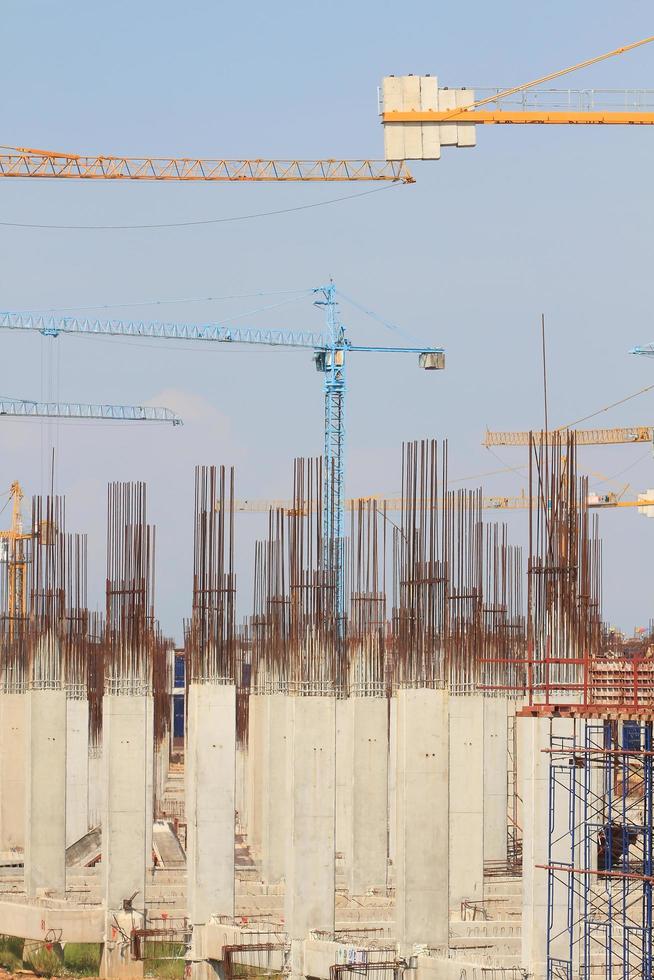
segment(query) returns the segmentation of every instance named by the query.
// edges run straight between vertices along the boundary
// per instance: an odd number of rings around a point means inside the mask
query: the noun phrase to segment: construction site
[[[630,636],[610,626],[604,611],[602,512],[654,514],[654,493],[593,492],[582,452],[587,446],[653,445],[654,429],[648,425],[594,428],[549,423],[545,317],[539,322],[539,427],[509,432],[486,430],[484,448],[518,447],[527,481],[520,495],[488,494],[478,482],[464,488],[452,478],[446,420],[421,419],[394,448],[393,494],[346,495],[349,360],[404,359],[432,382],[450,369],[444,346],[417,341],[363,344],[351,339],[341,308],[352,301],[331,280],[309,292],[324,322],[323,330],[66,316],[55,310],[0,311],[0,335],[30,337],[51,348],[72,337],[186,344],[203,354],[226,348],[308,352],[323,382],[322,427],[314,455],[295,455],[290,425],[279,445],[287,491],[284,499],[270,500],[263,466],[258,498],[241,492],[238,466],[213,443],[183,476],[190,490],[169,515],[192,514],[192,575],[172,569],[186,612],[174,635],[167,635],[171,597],[158,583],[160,542],[170,530],[151,513],[167,488],[137,479],[112,479],[103,491],[103,529],[87,534],[59,476],[50,428],[40,436],[50,467],[40,492],[27,494],[22,474],[3,471],[4,508],[0,533],[0,966],[47,976],[72,975],[75,955],[91,977],[213,980],[356,980],[650,980],[654,975],[654,623]],[[521,85],[480,94],[471,88],[441,88],[433,75],[388,75],[379,88],[384,159],[252,160],[92,156],[13,147],[0,147],[0,181],[256,182],[411,184],[411,161],[436,161],[444,148],[473,148],[478,126],[654,126],[654,92],[564,99],[545,83],[650,43],[650,37]],[[184,418],[174,407],[1,398],[0,425],[96,424],[100,441],[104,425],[156,427],[172,441]],[[654,355],[651,344],[631,350],[644,361]],[[249,514],[260,515],[253,549]],[[523,522],[518,535],[506,512]]]

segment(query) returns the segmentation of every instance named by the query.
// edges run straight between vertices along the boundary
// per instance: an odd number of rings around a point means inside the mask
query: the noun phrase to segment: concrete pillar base
[[[132,958],[129,938],[132,928],[141,928],[143,923],[143,916],[133,913],[127,913],[121,910],[107,913],[105,932],[105,941],[103,948],[100,969],[100,977],[104,980],[140,980],[144,975],[144,964],[142,960],[136,960]]]

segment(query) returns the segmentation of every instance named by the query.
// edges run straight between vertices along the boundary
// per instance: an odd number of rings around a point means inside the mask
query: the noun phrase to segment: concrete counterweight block
[[[230,684],[193,683],[189,686],[186,757],[186,783],[188,914],[194,929],[209,922],[212,915],[233,917],[235,896],[234,873],[235,856],[236,688]]]
[[[27,694],[27,780],[25,846],[25,889],[30,898],[36,897],[38,892],[44,889],[61,895],[65,895],[66,879],[65,861],[66,839],[66,695],[64,690],[30,690]]]
[[[27,751],[26,740],[26,717],[27,695],[20,693],[0,693],[0,851],[7,851],[24,848],[25,838],[26,762]]]
[[[445,691],[428,689],[402,689],[397,694],[396,836],[396,938],[402,945],[422,944],[447,947],[449,931],[448,881],[448,695]]]
[[[287,767],[290,779],[288,790],[289,821],[287,834],[285,916],[287,934],[296,947],[313,929],[333,932],[335,919],[335,763],[336,699],[328,696],[297,696],[288,698],[288,756]],[[292,949],[292,974],[302,974],[302,964],[297,961]]]

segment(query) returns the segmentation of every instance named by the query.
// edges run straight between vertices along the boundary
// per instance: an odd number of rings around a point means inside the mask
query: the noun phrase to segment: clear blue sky
[[[447,347],[447,371],[435,375],[419,372],[411,359],[352,359],[348,435],[348,493],[398,490],[400,440],[425,436],[449,437],[453,478],[474,477],[526,462],[518,449],[492,456],[479,445],[485,428],[527,428],[541,424],[539,315],[547,314],[551,418],[557,425],[586,415],[654,380],[654,363],[627,356],[629,346],[654,339],[651,309],[653,131],[646,128],[538,128],[480,130],[476,149],[445,151],[441,162],[413,166],[418,183],[313,209],[254,220],[174,229],[105,231],[37,230],[0,225],[2,309],[27,310],[120,304],[110,315],[201,321],[218,320],[276,301],[265,299],[142,306],[143,301],[216,296],[317,286],[331,275],[342,289],[428,343]],[[570,2],[470,4],[352,2],[264,4],[115,2],[108,5],[24,1],[3,10],[2,143],[88,152],[205,155],[223,157],[381,157],[382,136],[376,113],[376,87],[385,73],[435,73],[445,86],[516,84],[653,32],[651,3]],[[236,463],[239,497],[282,497],[289,493],[292,455],[321,452],[321,380],[306,354],[182,350],[173,346],[68,337],[54,344],[36,337],[0,335],[2,394],[26,397],[57,393],[61,399],[169,404],[186,417],[184,429],[44,425],[1,421],[2,484],[19,477],[29,492],[45,489],[49,439],[58,442],[58,488],[69,495],[69,526],[89,530],[94,597],[102,590],[106,480],[145,478],[158,531],[158,610],[165,627],[176,633],[190,605],[193,467],[197,462]],[[145,224],[236,216],[331,200],[363,189],[355,186],[114,184],[0,181],[0,222],[56,224]],[[603,514],[606,617],[627,628],[647,621],[652,611],[651,539],[654,526],[635,513]],[[654,88],[654,45],[569,78],[576,87]],[[581,464],[640,490],[654,485],[651,452],[625,446],[586,450]],[[242,322],[319,327],[319,314],[306,302],[265,311]],[[592,421],[609,425],[652,422],[654,391]],[[246,516],[239,522],[239,576],[248,595],[252,541],[262,521]],[[501,472],[455,485],[483,484],[487,493],[516,493],[526,485],[521,472]],[[347,315],[353,338],[387,340],[383,330]],[[509,516],[515,540],[523,538],[525,514]]]

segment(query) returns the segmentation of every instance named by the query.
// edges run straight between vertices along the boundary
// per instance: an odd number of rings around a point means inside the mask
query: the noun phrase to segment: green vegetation
[[[0,935],[0,967],[10,972],[22,968],[23,956],[23,940],[15,937]]]
[[[176,942],[145,941],[144,948],[144,969],[145,975],[160,978],[160,980],[181,980],[184,975],[186,947],[184,943]]]
[[[64,950],[64,961],[65,973],[77,976],[94,977],[98,976],[99,972],[102,950],[101,943],[66,943]]]
[[[59,943],[46,943],[34,941],[25,941],[23,949],[23,962],[38,975],[45,977],[59,976],[63,971],[63,949]]]

